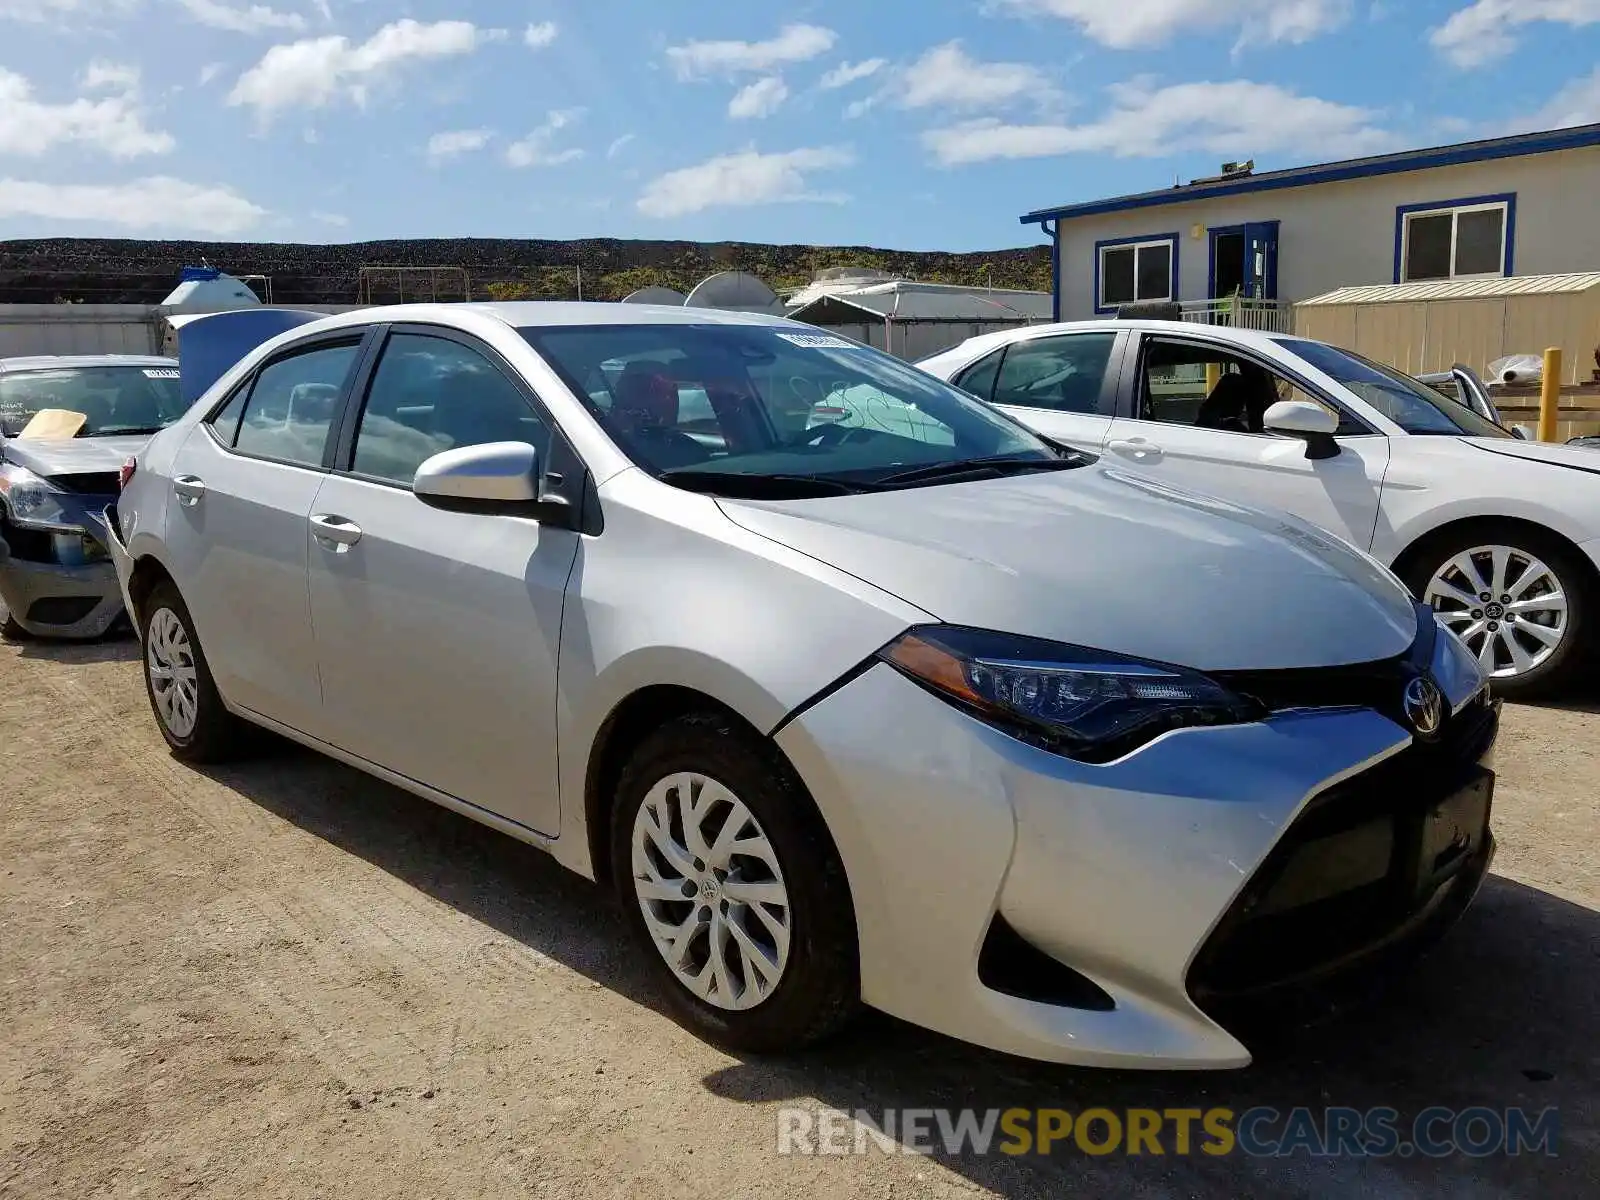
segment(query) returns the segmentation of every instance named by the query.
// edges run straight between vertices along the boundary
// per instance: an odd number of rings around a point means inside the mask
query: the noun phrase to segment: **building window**
[[[1515,196],[1499,196],[1404,207],[1398,210],[1396,283],[1510,275]]]
[[[1176,299],[1176,270],[1177,234],[1151,238],[1097,243],[1097,287],[1096,308],[1102,312],[1111,311],[1122,305],[1145,301],[1170,301]]]

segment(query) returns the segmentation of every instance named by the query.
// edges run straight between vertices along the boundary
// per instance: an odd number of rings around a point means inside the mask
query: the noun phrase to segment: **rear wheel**
[[[147,693],[159,727],[175,757],[192,762],[216,762],[232,757],[242,748],[246,729],[242,722],[228,712],[216,688],[188,611],[175,586],[167,581],[156,585],[141,606],[144,671]]]
[[[1570,683],[1586,657],[1585,637],[1593,591],[1589,573],[1566,546],[1547,533],[1519,525],[1473,528],[1439,544],[1414,561],[1408,582],[1473,653],[1497,694],[1516,699],[1534,698],[1555,692]]]
[[[635,938],[665,984],[674,1007],[692,1028],[716,1042],[752,1052],[792,1051],[831,1034],[853,1015],[859,995],[854,918],[842,865],[818,813],[791,770],[761,740],[723,715],[706,714],[673,721],[643,740],[621,775],[612,832],[613,875]]]

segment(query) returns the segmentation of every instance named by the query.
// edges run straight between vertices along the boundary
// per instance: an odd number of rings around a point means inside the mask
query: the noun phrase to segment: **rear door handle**
[[[1163,450],[1159,445],[1141,438],[1123,440],[1112,440],[1107,443],[1107,449],[1123,457],[1142,463],[1159,462],[1163,456]]]
[[[200,478],[190,475],[176,476],[173,480],[173,489],[181,504],[187,507],[193,507],[203,498],[206,492],[206,486]]]
[[[362,529],[353,522],[340,516],[328,514],[315,514],[309,518],[314,536],[319,545],[336,553],[344,553],[361,539]]]

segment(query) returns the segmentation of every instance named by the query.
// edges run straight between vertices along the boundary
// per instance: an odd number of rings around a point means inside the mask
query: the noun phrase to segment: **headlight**
[[[23,467],[10,463],[0,463],[0,497],[11,521],[18,526],[62,532],[84,532],[82,524],[71,523],[59,499],[64,493],[49,482]]]
[[[1031,743],[1078,760],[1101,763],[1118,758],[1164,732],[1183,727],[1242,723],[1264,716],[1261,709],[1206,676],[1187,669],[1061,643],[955,626],[922,626],[911,629],[882,650],[879,656],[915,681],[981,719]]]

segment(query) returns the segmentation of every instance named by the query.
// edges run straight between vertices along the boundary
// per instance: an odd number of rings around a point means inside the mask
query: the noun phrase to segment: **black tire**
[[[630,930],[662,982],[675,1012],[693,1031],[719,1045],[754,1053],[788,1053],[819,1041],[841,1029],[859,1008],[859,967],[854,915],[845,874],[835,846],[803,785],[786,762],[766,743],[725,714],[707,713],[678,718],[648,735],[635,750],[621,773],[610,832],[613,878]],[[749,1009],[735,1011],[710,1004],[690,992],[667,965],[649,932],[634,885],[631,838],[637,814],[652,787],[667,776],[682,771],[697,772],[727,787],[747,808],[774,849],[789,901],[790,935],[788,960],[771,994]]]
[[[1561,539],[1542,529],[1514,523],[1496,523],[1472,526],[1434,541],[1425,550],[1412,556],[1404,580],[1417,596],[1425,598],[1430,579],[1450,560],[1465,551],[1480,546],[1503,545],[1541,560],[1555,575],[1567,600],[1567,631],[1555,651],[1539,665],[1518,676],[1493,680],[1494,694],[1515,701],[1545,699],[1565,691],[1575,682],[1593,653],[1588,643],[1591,613],[1596,601],[1592,569]]]
[[[188,610],[175,586],[168,581],[155,585],[140,607],[141,669],[156,724],[176,758],[190,763],[216,763],[236,757],[248,746],[248,727],[227,710],[216,687]],[[150,666],[150,631],[157,614],[170,611],[182,627],[191,650],[195,676],[196,713],[192,729],[182,734],[174,732],[168,725],[157,702]]]
[[[11,643],[25,642],[32,640],[32,636],[8,611],[3,621],[0,625],[0,638]]]

